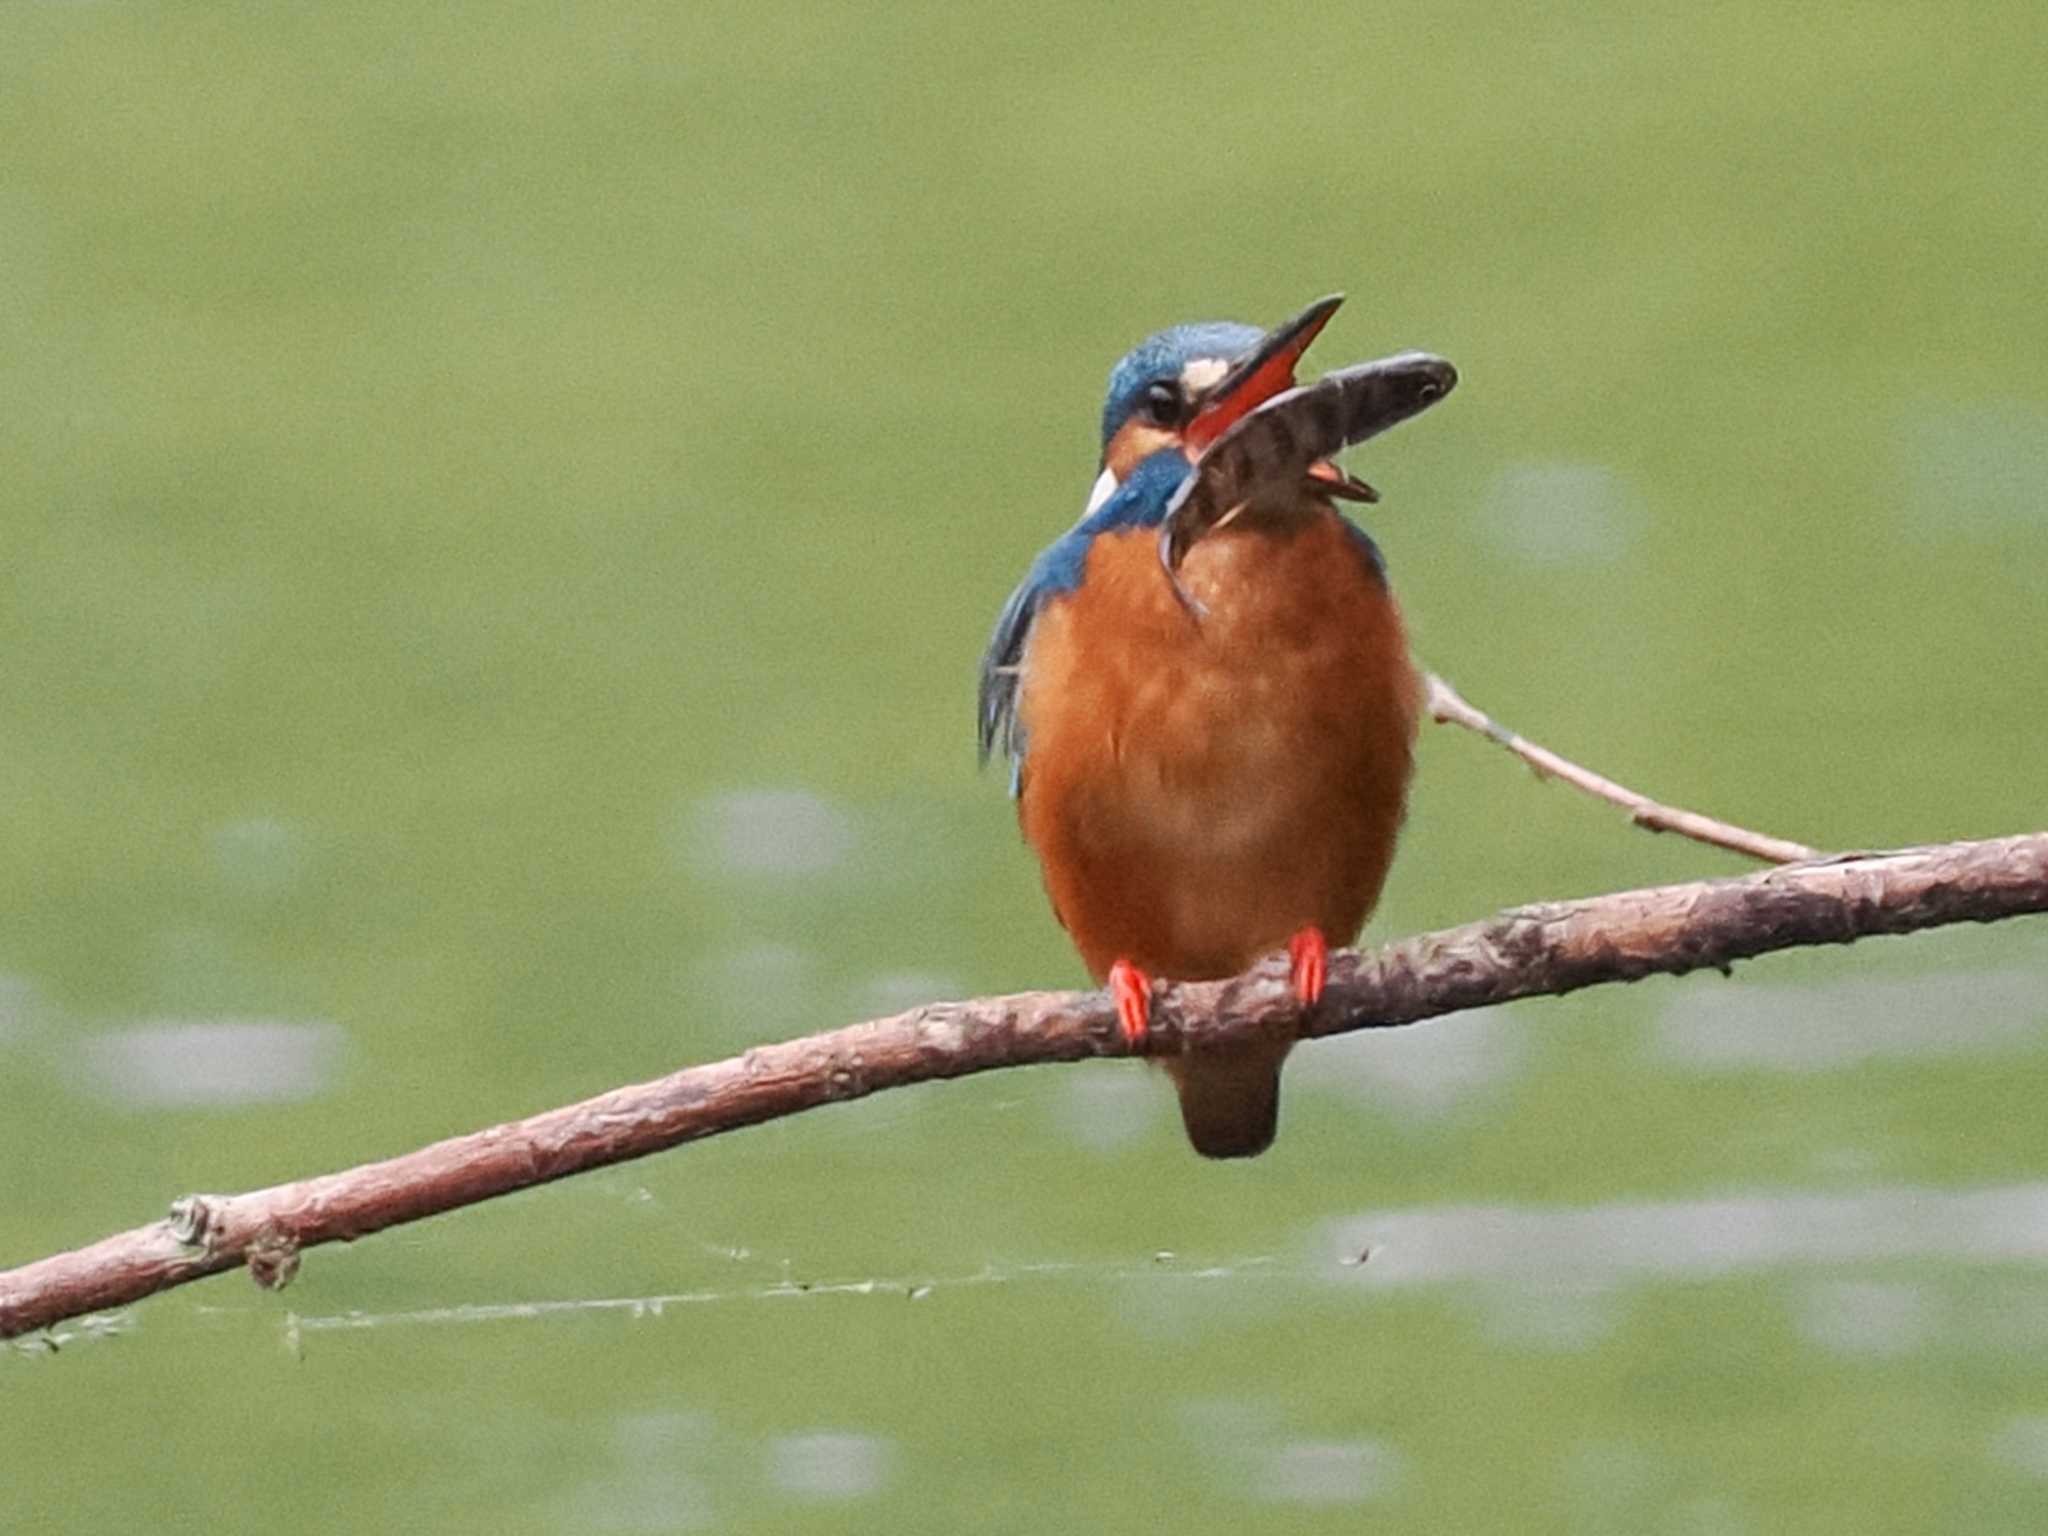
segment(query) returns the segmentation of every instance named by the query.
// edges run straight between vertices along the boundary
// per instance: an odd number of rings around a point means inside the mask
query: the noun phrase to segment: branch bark
[[[164,1219],[0,1274],[0,1339],[18,1335],[244,1265],[271,1289],[290,1280],[301,1252],[762,1121],[912,1083],[1022,1065],[1128,1055],[1113,1007],[1102,993],[1037,992],[923,1006],[907,1013],[773,1045],[361,1167],[238,1195],[186,1195]],[[1202,1048],[1261,1031],[1296,1031],[1309,1037],[1394,1025],[1528,997],[1731,964],[1770,951],[2048,911],[2048,832],[1787,865],[1741,878],[1699,881],[1516,908],[1463,927],[1410,937],[1372,952],[1334,955],[1324,1002],[1303,1017],[1289,989],[1284,955],[1226,981],[1163,986],[1154,1002],[1150,1055]]]

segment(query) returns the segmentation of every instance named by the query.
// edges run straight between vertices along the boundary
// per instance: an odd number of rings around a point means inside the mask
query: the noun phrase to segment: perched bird
[[[979,749],[1009,757],[1022,832],[1039,857],[1052,905],[1093,976],[1111,989],[1125,1036],[1137,1044],[1147,1035],[1152,978],[1222,978],[1285,946],[1297,995],[1312,1005],[1324,989],[1329,944],[1353,940],[1378,899],[1403,819],[1421,692],[1378,548],[1334,503],[1378,499],[1329,455],[1426,407],[1456,382],[1448,362],[1408,353],[1292,389],[1298,360],[1342,299],[1325,299],[1271,333],[1228,322],[1177,326],[1144,340],[1113,368],[1102,414],[1101,470],[1080,522],[1041,553],[1002,611],[980,668]],[[1291,1037],[1194,1051],[1166,1059],[1193,1148],[1210,1158],[1253,1156],[1270,1146],[1276,1131],[1280,1071]]]

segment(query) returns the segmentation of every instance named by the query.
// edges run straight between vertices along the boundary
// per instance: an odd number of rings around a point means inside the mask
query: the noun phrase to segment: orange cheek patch
[[[1126,480],[1139,464],[1156,452],[1176,445],[1179,439],[1168,430],[1132,419],[1124,424],[1111,439],[1104,456],[1104,465],[1119,482]]]

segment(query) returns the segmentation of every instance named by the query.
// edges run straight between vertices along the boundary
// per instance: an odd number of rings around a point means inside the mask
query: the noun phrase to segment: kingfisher
[[[1284,947],[1293,989],[1305,1009],[1323,995],[1330,945],[1354,939],[1380,897],[1404,814],[1422,693],[1380,550],[1336,504],[1378,500],[1372,488],[1337,466],[1334,453],[1425,408],[1456,383],[1451,364],[1423,353],[1402,354],[1295,388],[1298,363],[1343,299],[1336,294],[1268,332],[1231,321],[1178,325],[1145,339],[1113,367],[1102,411],[1100,471],[1079,522],[1039,555],[1002,609],[980,667],[979,754],[1007,756],[1021,829],[1040,862],[1050,903],[1092,976],[1111,992],[1124,1038],[1144,1046],[1154,981],[1228,977]],[[1253,1157],[1273,1143],[1288,1033],[1165,1057],[1193,1149],[1210,1158]]]

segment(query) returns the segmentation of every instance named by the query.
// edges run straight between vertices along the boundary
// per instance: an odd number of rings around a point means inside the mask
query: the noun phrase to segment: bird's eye
[[[1148,420],[1161,427],[1173,427],[1179,425],[1183,406],[1181,391],[1176,384],[1161,380],[1148,386],[1143,397],[1142,408]]]

